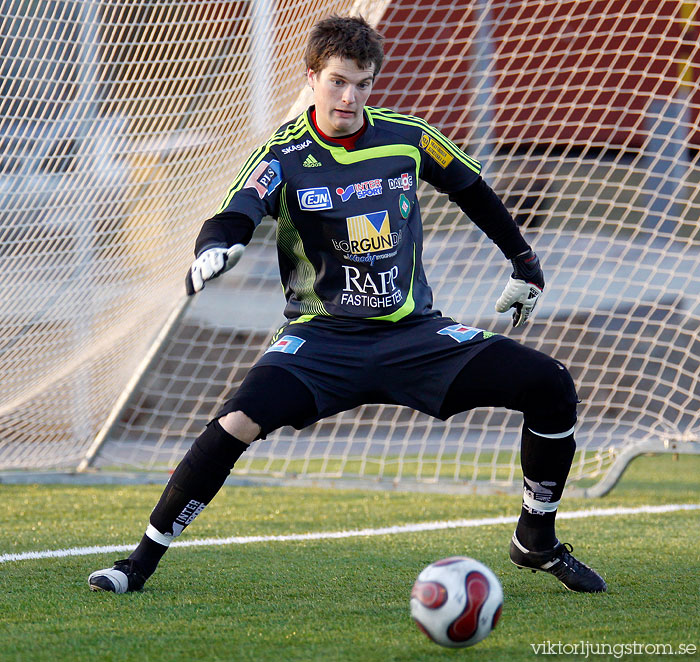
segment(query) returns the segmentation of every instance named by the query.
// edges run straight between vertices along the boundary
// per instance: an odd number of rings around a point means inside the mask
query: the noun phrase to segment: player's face
[[[364,122],[363,109],[371,91],[374,77],[374,63],[368,68],[360,68],[355,61],[333,57],[328,60],[325,67],[319,72],[308,69],[308,81],[313,90],[317,124],[323,133],[330,137],[339,137],[351,134],[361,128]]]

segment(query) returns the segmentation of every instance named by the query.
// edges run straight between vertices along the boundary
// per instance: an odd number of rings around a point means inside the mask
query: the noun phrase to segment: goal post
[[[234,391],[282,319],[273,220],[263,221],[237,268],[212,283],[181,311],[184,279],[198,227],[215,211],[240,164],[278,125],[310,103],[303,76],[303,51],[309,26],[328,13],[363,13],[385,35],[387,57],[369,104],[423,117],[484,164],[483,176],[506,203],[542,262],[548,284],[530,325],[516,330],[492,308],[511,271],[499,251],[446,197],[423,185],[419,191],[425,230],[424,257],[437,308],[462,322],[510,336],[556,357],[570,368],[581,398],[576,455],[569,481],[587,495],[601,494],[612,486],[631,458],[642,452],[700,453],[700,10],[691,2],[514,0],[444,2],[253,0],[248,2],[70,1],[32,4],[3,0],[3,135],[0,263],[8,281],[0,296],[2,394],[0,398],[0,472],[80,469],[102,474],[166,472],[174,467],[220,404]],[[484,408],[440,422],[419,413],[387,405],[370,405],[333,417],[300,432],[285,428],[254,444],[236,465],[233,479],[458,491],[513,489],[520,484],[519,450],[520,414]]]

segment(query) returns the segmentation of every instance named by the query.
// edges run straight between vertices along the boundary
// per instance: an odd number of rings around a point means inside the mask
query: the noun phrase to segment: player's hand
[[[219,247],[213,247],[206,250],[200,254],[190,267],[186,277],[186,290],[188,297],[202,290],[206,281],[216,277],[229,270],[238,263],[245,247],[241,244],[237,244],[227,249]]]
[[[523,326],[528,320],[544,288],[544,276],[537,256],[532,250],[528,251],[512,259],[513,271],[505,288],[497,301],[495,308],[497,312],[502,313],[514,307],[513,320],[513,327]]]

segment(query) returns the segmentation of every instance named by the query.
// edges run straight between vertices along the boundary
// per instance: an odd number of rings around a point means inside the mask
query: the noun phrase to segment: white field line
[[[290,542],[390,535],[449,529],[478,527],[502,524],[516,524],[518,516],[501,516],[495,517],[428,522],[344,531],[324,531],[312,533],[258,536],[241,536],[174,541],[170,547],[220,546],[243,544],[273,542]],[[557,520],[608,517],[644,514],[658,514],[682,511],[700,511],[700,504],[668,504],[670,505],[606,508],[601,508],[559,513]],[[95,546],[0,555],[0,563],[50,558],[60,558],[131,551],[135,544],[123,545]]]

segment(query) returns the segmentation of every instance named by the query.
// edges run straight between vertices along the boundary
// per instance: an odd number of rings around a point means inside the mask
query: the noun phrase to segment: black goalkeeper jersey
[[[277,241],[280,272],[287,303],[284,314],[288,319],[319,315],[348,319],[368,319],[395,322],[405,318],[432,315],[432,295],[422,264],[422,221],[416,193],[419,179],[425,181],[444,193],[456,193],[476,182],[481,165],[424,120],[385,109],[365,107],[366,128],[352,151],[326,140],[316,131],[311,115],[312,108],[279,129],[267,143],[252,153],[237,175],[219,212],[239,212],[258,225],[267,214],[277,220]]]

